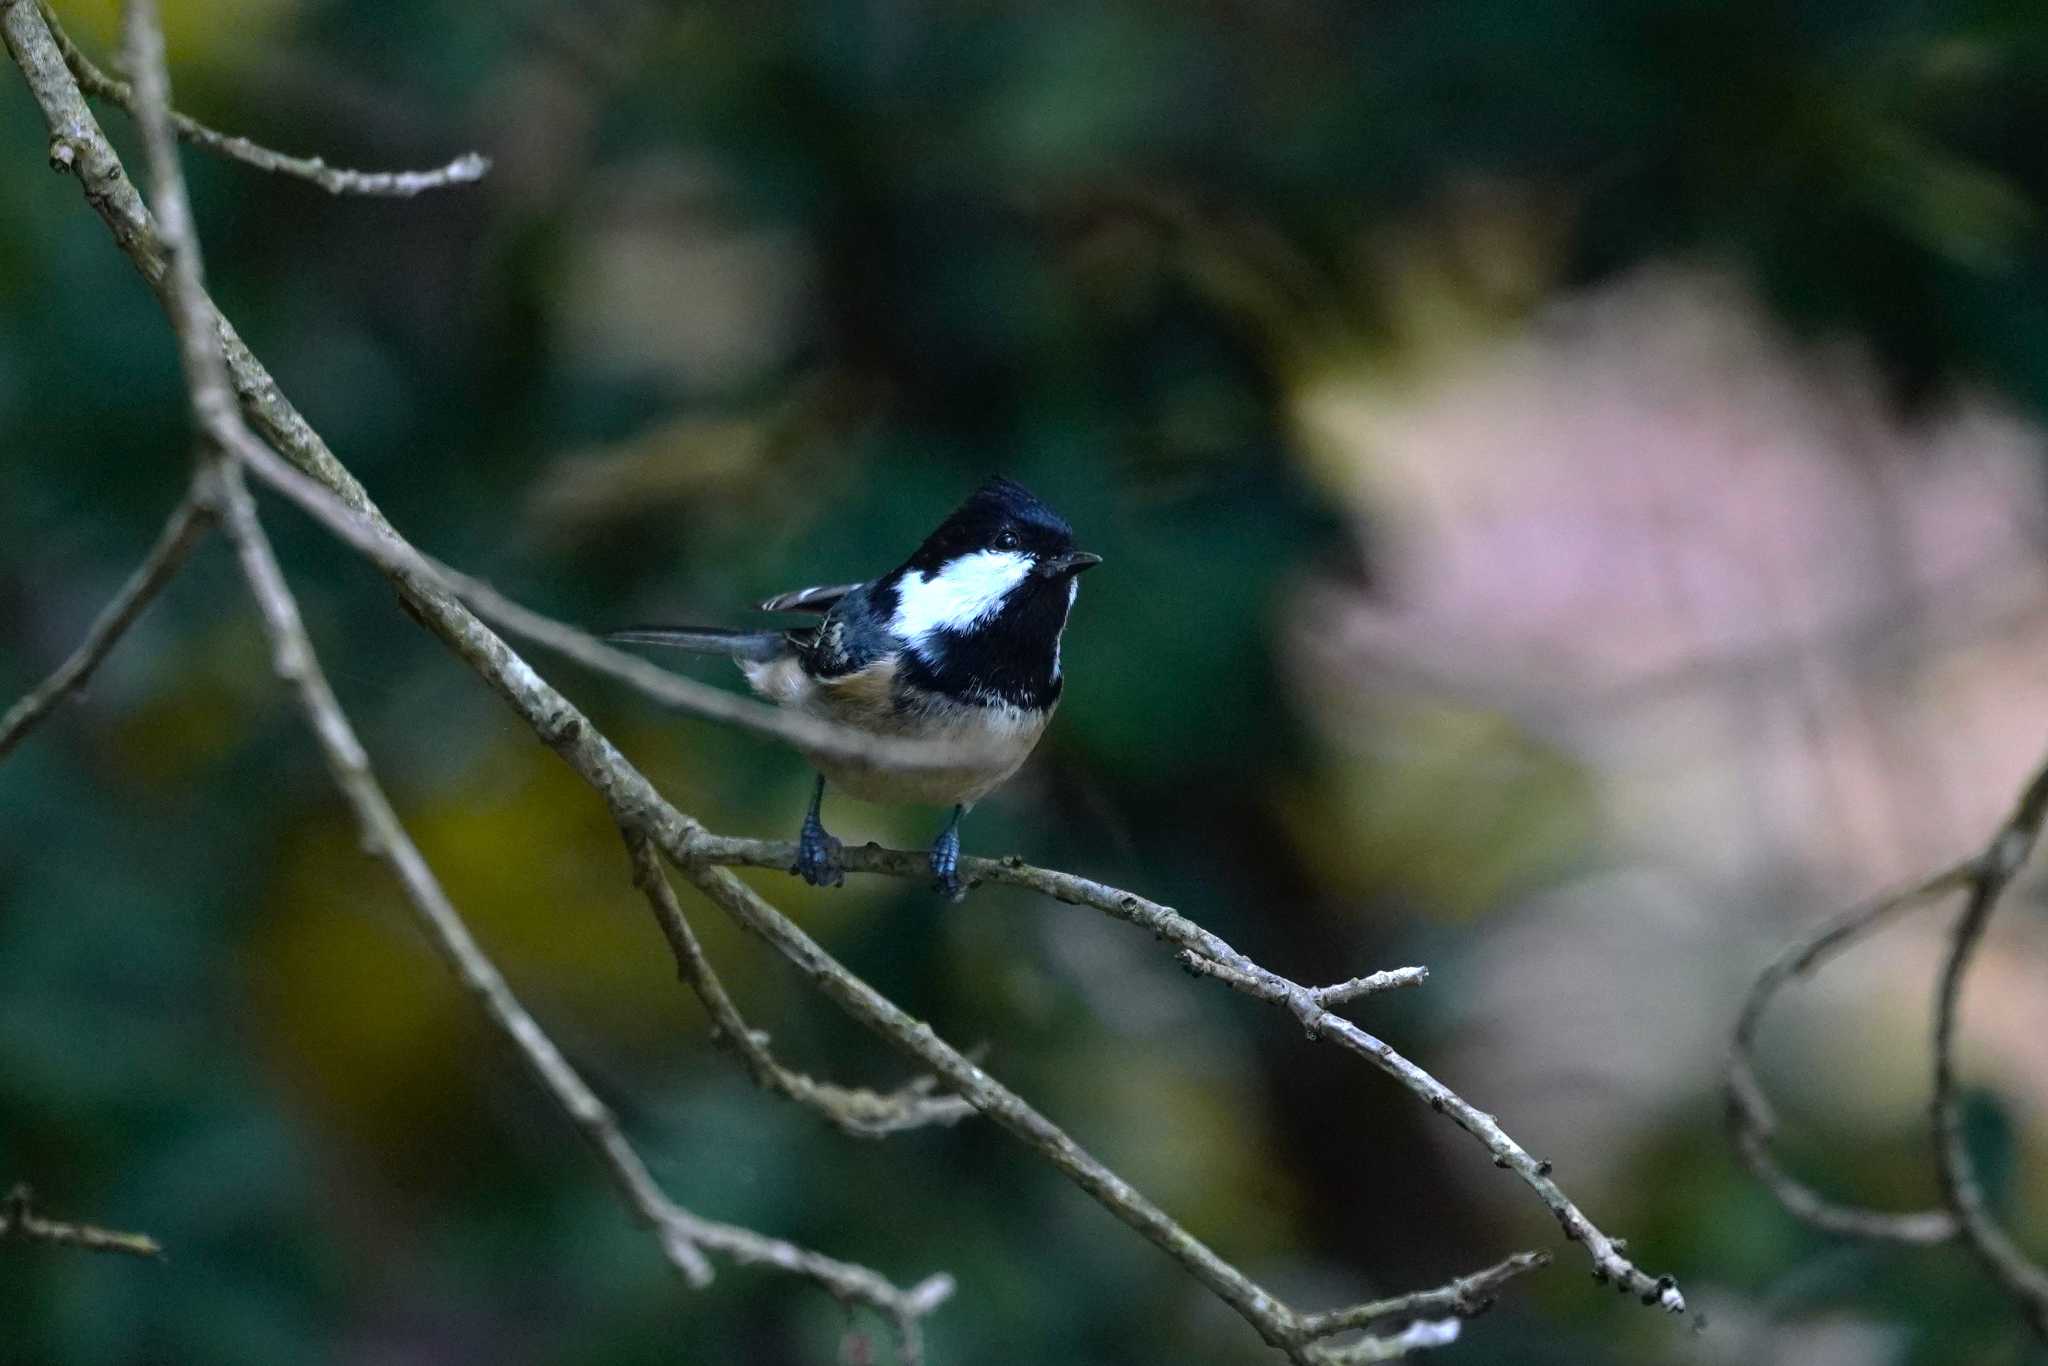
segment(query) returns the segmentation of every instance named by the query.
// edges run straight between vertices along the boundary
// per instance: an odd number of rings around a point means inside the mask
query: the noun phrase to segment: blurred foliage
[[[289,393],[418,543],[574,621],[720,617],[770,591],[884,568],[992,467],[1038,488],[1103,555],[1068,638],[1069,698],[1033,771],[968,823],[968,847],[1081,868],[1171,900],[1261,958],[1315,979],[1453,950],[1455,926],[1597,854],[1575,761],[1501,720],[1422,703],[1384,708],[1355,754],[1318,747],[1277,658],[1286,601],[1308,571],[1370,584],[1374,559],[1338,506],[1353,475],[1312,430],[1323,386],[1391,383],[1564,290],[1669,254],[1736,262],[1795,325],[1867,338],[1906,404],[1965,380],[2047,407],[2048,13],[2035,4],[1689,0],[691,5],[192,0],[168,6],[180,101],[227,128],[346,165],[433,165],[474,140],[499,161],[483,188],[400,203],[347,201],[197,157],[190,164],[216,292]],[[0,1180],[33,1179],[50,1212],[147,1230],[172,1249],[165,1266],[0,1248],[0,1363],[833,1361],[862,1323],[808,1288],[737,1270],[697,1295],[677,1288],[584,1154],[414,936],[381,869],[362,858],[213,546],[75,704],[0,768]],[[931,1327],[936,1362],[1246,1362],[1258,1346],[1181,1272],[983,1125],[858,1145],[745,1086],[674,983],[595,802],[357,566],[284,511],[273,521],[338,687],[450,891],[559,1041],[617,1104],[679,1201],[912,1278],[943,1266],[963,1287]],[[992,890],[951,911],[913,887],[865,883],[830,896],[760,876],[837,954],[1017,1085],[1253,1274],[1313,1301],[1434,1283],[1555,1230],[1498,1221],[1477,1150],[1434,1148],[1433,1117],[1360,1069],[1305,1056],[1289,1029],[1079,913]],[[181,481],[186,424],[163,320],[68,183],[44,174],[41,122],[11,74],[0,113],[0,697],[16,696],[58,660],[145,542]],[[1596,1213],[1701,1296],[1755,1296],[1765,1315],[1864,1311],[1897,1328],[1909,1363],[2041,1361],[1962,1257],[1840,1250],[1798,1231],[1730,1166],[1709,1101],[1637,1136],[1639,1170]],[[686,721],[542,660],[684,807],[725,830],[792,830],[806,779],[794,756]],[[1444,1362],[1744,1361],[1739,1326],[1693,1336],[1589,1289],[1568,1247]],[[892,1082],[894,1064],[712,913],[689,908],[749,1016],[808,1071]],[[922,842],[935,816],[838,805],[830,823],[847,838]],[[1429,1041],[1435,997],[1387,1007],[1395,1039]],[[59,6],[96,52],[109,48],[112,4]],[[1908,1162],[1856,1170],[1855,1189],[1911,1199]],[[1988,1150],[2016,1151],[1993,1106],[1972,1127]]]

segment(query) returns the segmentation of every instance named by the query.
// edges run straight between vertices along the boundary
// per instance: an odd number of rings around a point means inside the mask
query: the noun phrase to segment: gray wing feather
[[[833,678],[859,671],[880,658],[901,651],[905,644],[890,628],[889,621],[864,585],[851,585],[830,608],[806,651],[806,670],[817,677]]]
[[[809,587],[780,594],[761,603],[760,610],[770,612],[827,612],[850,592],[863,586],[860,582],[834,585]]]

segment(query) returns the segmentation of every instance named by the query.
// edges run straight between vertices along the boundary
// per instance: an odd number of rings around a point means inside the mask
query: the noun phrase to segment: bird
[[[607,633],[614,642],[667,647],[732,658],[756,693],[780,705],[870,735],[957,744],[960,761],[906,767],[806,748],[817,774],[790,871],[815,887],[843,884],[842,844],[822,826],[822,803],[828,783],[866,801],[950,806],[951,814],[929,849],[935,888],[951,902],[966,894],[958,872],[961,821],[973,805],[1016,773],[1044,733],[1063,692],[1061,643],[1083,572],[1101,563],[1101,555],[1078,549],[1071,525],[1022,485],[999,475],[981,484],[897,567],[873,579],[783,592],[758,604],[763,612],[816,614],[817,624],[791,628],[746,629],[647,625]]]

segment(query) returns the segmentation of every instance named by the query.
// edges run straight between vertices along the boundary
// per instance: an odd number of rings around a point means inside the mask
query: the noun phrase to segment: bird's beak
[[[1081,572],[1102,562],[1102,556],[1089,552],[1075,550],[1041,561],[1037,571],[1042,577],[1055,578]]]

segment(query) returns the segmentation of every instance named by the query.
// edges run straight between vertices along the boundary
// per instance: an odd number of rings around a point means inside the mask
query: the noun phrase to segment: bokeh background
[[[418,543],[573,621],[725,620],[769,591],[883,569],[989,471],[1033,485],[1102,553],[1067,639],[1068,698],[1037,760],[965,827],[970,851],[1018,853],[1150,892],[1304,981],[1426,962],[1427,988],[1362,1007],[1378,1029],[1553,1160],[1568,1191],[1704,1312],[1677,1323],[1599,1290],[1527,1191],[1403,1091],[1105,919],[997,889],[950,909],[908,883],[761,884],[847,962],[985,1061],[1234,1261],[1309,1306],[1431,1284],[1530,1245],[1560,1253],[1439,1358],[1447,1363],[2013,1364],[2048,1360],[1959,1251],[1851,1247],[1804,1232],[1736,1169],[1722,1136],[1717,1070],[1742,990],[1775,948],[1830,910],[1981,843],[2047,740],[2048,10],[2011,0],[1468,0],[715,4],[187,0],[166,5],[179,102],[223,127],[347,165],[430,165],[477,145],[498,162],[485,184],[404,203],[347,200],[195,155],[188,160],[217,296],[296,401]],[[218,545],[208,547],[78,701],[0,767],[0,1181],[32,1180],[48,1211],[155,1233],[165,1265],[0,1246],[0,1362],[821,1364],[887,1356],[876,1327],[802,1284],[734,1269],[690,1295],[621,1214],[595,1166],[429,954],[354,839]],[[676,983],[600,807],[353,559],[282,507],[271,518],[330,669],[417,836],[486,942],[686,1205],[915,1278],[943,1267],[962,1287],[929,1329],[938,1363],[1246,1363],[1268,1360],[1253,1334],[1168,1261],[984,1124],[858,1144],[746,1084]],[[45,172],[42,124],[10,67],[0,92],[0,697],[15,697],[56,664],[142,550],[183,480],[189,434],[164,321],[68,181]],[[1904,1206],[1931,1197],[1924,1044],[1940,915],[1863,947],[1773,1017],[1765,1055],[1794,1163],[1833,1194]],[[2048,1249],[2048,941],[2031,895],[1997,922],[1965,1010],[1972,1139],[2022,1240]],[[535,657],[683,806],[723,831],[793,833],[808,783],[799,759]],[[743,1006],[792,1063],[845,1080],[900,1081],[899,1065],[707,907],[695,921]],[[836,803],[837,834],[921,845],[940,815]],[[112,55],[112,4],[59,7],[89,50]]]

